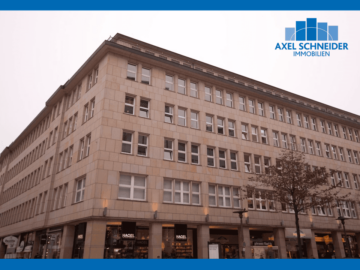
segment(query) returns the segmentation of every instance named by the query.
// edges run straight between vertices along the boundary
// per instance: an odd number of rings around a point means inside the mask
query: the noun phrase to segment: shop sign
[[[269,241],[254,241],[253,246],[273,246],[273,242]]]
[[[81,234],[79,234],[78,237],[78,239],[83,239],[83,235]]]
[[[122,222],[122,236],[121,234],[122,239],[130,240],[134,240],[135,238],[136,222]]]
[[[23,252],[31,252],[32,250],[32,245],[27,245],[29,246],[26,246]]]
[[[19,253],[23,251],[25,244],[23,240],[20,244],[20,246],[16,248],[16,253]]]
[[[285,237],[288,238],[297,238],[297,232],[296,228],[285,228]],[[310,229],[301,229],[300,232],[300,238],[305,239],[311,239],[312,237],[312,233]]]
[[[3,240],[4,244],[7,245],[7,248],[15,248],[16,244],[17,244],[18,238],[13,236],[7,236],[9,237],[5,237]]]
[[[148,247],[148,240],[135,240],[135,246],[140,247]]]
[[[185,224],[175,224],[175,240],[178,241],[187,241],[187,225]]]

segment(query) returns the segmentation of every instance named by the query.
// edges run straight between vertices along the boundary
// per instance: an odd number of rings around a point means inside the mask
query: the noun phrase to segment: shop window
[[[162,232],[162,258],[169,259],[185,259],[196,258],[196,245],[197,241],[196,236],[196,229],[186,229],[186,240],[182,241],[177,240],[175,235],[175,231],[174,227],[163,227]]]
[[[118,198],[121,199],[144,201],[146,200],[146,177],[144,176],[138,176],[123,174],[121,174],[120,177]]]

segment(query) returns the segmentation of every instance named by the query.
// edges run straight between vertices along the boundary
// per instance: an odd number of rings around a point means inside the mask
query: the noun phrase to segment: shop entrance
[[[318,254],[318,258],[321,259],[330,259],[334,257],[335,256],[335,252],[332,239],[331,234],[327,234],[315,233],[315,240],[317,248]]]
[[[274,259],[279,258],[278,249],[278,247],[274,245],[274,236],[273,231],[254,230],[250,230],[250,242],[251,246],[252,258],[257,259]]]
[[[220,245],[220,258],[223,259],[232,259],[239,258],[238,232],[238,230],[216,229],[210,229],[210,242],[219,243]]]
[[[179,226],[180,230],[175,231],[175,227],[163,227],[162,232],[162,258],[184,259],[197,258],[197,229],[188,229],[186,225],[181,224],[183,227]]]
[[[84,247],[86,231],[86,227],[87,223],[82,223],[75,226],[75,234],[74,238],[73,249],[72,258],[76,258],[81,259],[83,258]]]

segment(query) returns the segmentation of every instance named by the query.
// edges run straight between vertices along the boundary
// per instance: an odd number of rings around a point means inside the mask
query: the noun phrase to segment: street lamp
[[[342,216],[339,216],[336,220],[342,221],[341,222],[343,226],[344,232],[344,233],[346,240],[347,245],[349,250],[349,255],[351,259],[352,257],[352,253],[348,237],[347,236],[345,226],[345,222],[346,218]]]
[[[245,243],[243,237],[243,222],[242,224],[243,213],[249,212],[244,208],[234,212],[232,213],[236,213],[240,215],[239,216],[241,221],[240,231],[241,235],[241,240],[244,244]],[[242,257],[242,248],[243,248],[239,242],[239,252],[240,250],[239,255],[241,259]]]

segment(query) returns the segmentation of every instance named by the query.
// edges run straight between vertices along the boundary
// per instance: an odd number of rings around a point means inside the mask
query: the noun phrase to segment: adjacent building
[[[129,258],[206,258],[210,257],[231,258],[297,258],[294,215],[290,206],[278,204],[271,199],[271,191],[263,189],[243,193],[249,177],[266,172],[267,167],[274,163],[283,149],[291,149],[304,152],[311,166],[326,167],[331,173],[329,185],[342,181],[342,194],[351,193],[347,200],[338,202],[338,208],[315,208],[301,215],[300,220],[304,257],[319,258],[354,256],[360,254],[359,185],[360,116],[321,103],[117,33],[113,38],[104,41],[77,72],[54,92],[38,115],[0,156],[0,258]],[[336,218],[345,216],[350,248],[346,245],[342,229]],[[239,216],[232,212],[243,208],[247,209],[241,228]]]

